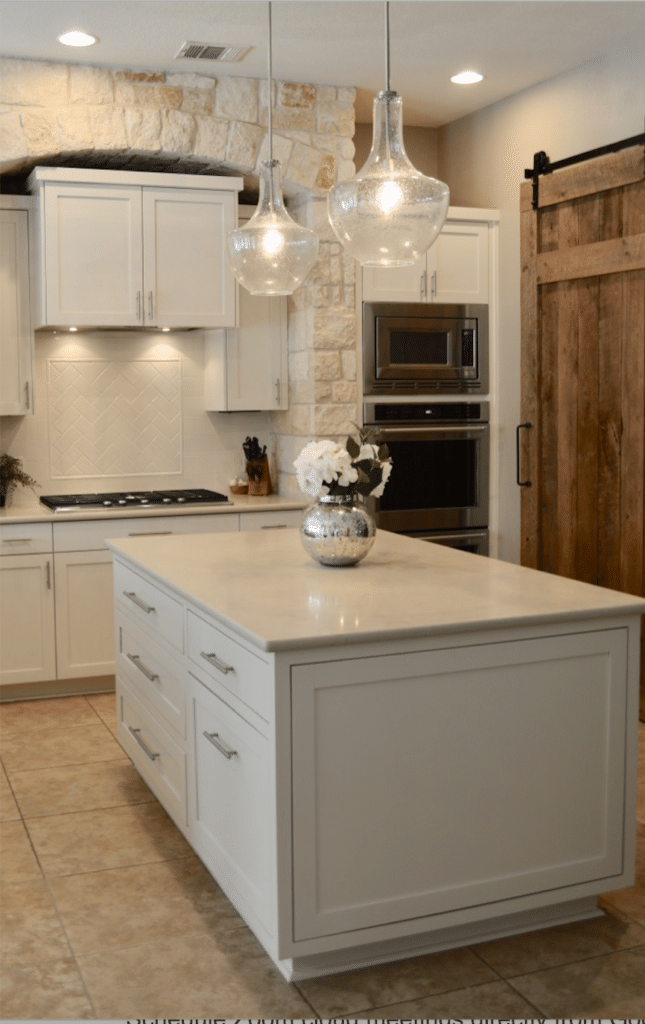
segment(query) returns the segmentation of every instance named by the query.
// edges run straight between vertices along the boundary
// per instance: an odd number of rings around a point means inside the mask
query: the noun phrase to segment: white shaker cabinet
[[[0,686],[50,680],[56,676],[56,661],[52,531],[50,524],[17,524],[3,526],[0,532]]]
[[[489,303],[489,227],[486,221],[460,219],[458,210],[452,208],[437,240],[424,256],[411,266],[394,268],[362,267],[362,297],[364,301],[466,303]],[[482,215],[497,216],[495,211],[479,211]],[[476,212],[464,210],[466,214]]]
[[[283,296],[264,296],[252,295],[242,286],[237,283],[237,326],[233,329],[205,332],[205,407],[207,411],[267,411],[288,409],[287,299]],[[255,208],[240,206],[239,221],[242,225],[250,218]]]
[[[30,293],[29,230],[30,198],[14,196],[0,196],[0,415],[22,415],[33,412],[33,336],[31,328]]]
[[[182,328],[231,326],[235,324],[235,280],[225,261],[225,236],[236,224],[236,195],[242,180],[232,178],[111,171],[36,168],[30,178],[30,188],[38,194],[37,249],[39,264],[39,295],[36,326],[137,327],[165,327]]]

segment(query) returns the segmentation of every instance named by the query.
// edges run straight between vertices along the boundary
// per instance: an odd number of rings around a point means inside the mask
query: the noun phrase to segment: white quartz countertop
[[[0,508],[0,523],[55,522],[121,518],[146,518],[174,516],[217,514],[297,509],[304,509],[308,503],[308,499],[289,499],[276,494],[263,497],[243,495],[227,495],[231,503],[215,505],[181,506],[157,506],[148,508],[137,506],[107,510],[98,508],[67,512],[54,512],[40,503],[37,497],[25,500],[23,503]]]
[[[394,640],[470,630],[638,613],[645,614],[644,599],[380,530],[368,556],[355,567],[325,568],[311,559],[303,549],[297,528],[282,531],[130,538],[106,542],[115,553],[167,585],[261,649],[271,651],[372,640]]]

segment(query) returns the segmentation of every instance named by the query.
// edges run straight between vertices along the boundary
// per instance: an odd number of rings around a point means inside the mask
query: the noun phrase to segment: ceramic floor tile
[[[34,878],[42,878],[42,872],[23,821],[17,821],[3,822],[0,828],[0,869],[3,882],[16,882]]]
[[[311,1009],[296,988],[285,981],[248,929],[239,930],[219,936],[209,933],[178,939],[163,939],[125,950],[79,956],[79,965],[99,1019],[213,1018],[236,1019],[312,1019]]]
[[[504,981],[497,981],[415,1000],[374,1008],[367,1019],[395,1021],[405,1020],[482,1019],[488,1020],[539,1019],[542,1015]]]
[[[70,696],[35,700],[7,702],[0,705],[0,737],[38,732],[42,729],[53,729],[96,724],[96,715],[84,696]]]
[[[133,804],[154,802],[155,798],[130,761],[125,759],[55,768],[37,769],[12,773],[12,785],[19,807],[25,818],[29,818]]]
[[[37,731],[27,734],[14,733],[4,736],[2,744],[2,758],[9,780],[15,771],[123,759],[123,751],[106,726],[92,712],[94,724],[79,726],[61,727],[59,723],[56,727],[44,726]]]
[[[0,822],[16,820],[20,819],[20,811],[16,803],[12,789],[10,785],[3,767],[0,764]]]
[[[645,944],[645,928],[614,910],[607,913],[601,918],[561,925],[480,944],[473,947],[473,951],[502,976],[506,978],[612,952],[616,950]]]
[[[193,855],[183,859],[77,875],[50,878],[49,883],[57,908],[75,954],[115,949],[157,942],[161,936],[167,939],[214,932],[219,928],[246,927],[241,918],[198,859]]]
[[[620,1004],[640,1007],[639,1017],[645,1015],[645,945],[634,949],[624,950],[608,955],[513,978],[512,986],[549,1018],[591,1018],[608,1019]]]
[[[1,961],[5,966],[19,964],[37,963],[69,957],[71,950],[44,879],[35,879],[11,884],[3,884],[0,896],[0,941]]]
[[[28,819],[26,825],[44,873],[48,876],[77,874],[193,856],[191,849],[183,836],[160,805],[154,802],[113,808]]]
[[[116,696],[115,692],[96,694],[86,696],[87,701],[94,711],[115,735],[117,730],[117,709]]]
[[[460,989],[498,979],[496,975],[468,949],[447,951],[324,978],[306,980],[298,983],[298,987],[320,1016],[326,1018],[358,1014],[376,1007],[410,1000],[456,989]]]
[[[66,1021],[94,1019],[94,1012],[78,969],[73,959],[62,959],[57,961],[34,965],[16,965],[0,968],[0,1014],[2,1019],[25,1020],[49,1019]]]

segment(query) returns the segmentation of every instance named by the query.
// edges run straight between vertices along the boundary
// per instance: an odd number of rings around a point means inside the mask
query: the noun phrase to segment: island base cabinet
[[[268,929],[270,918],[271,867],[272,859],[270,851],[271,811],[268,740],[227,704],[196,679],[191,676],[194,736],[195,782],[193,845],[199,856],[245,919],[253,926]]]
[[[634,808],[625,808],[627,629],[613,629],[406,654],[294,666],[291,674],[292,730],[294,948],[322,936],[333,936],[337,949],[343,934],[355,945],[359,931],[379,939],[379,926],[409,921],[410,934],[447,926],[458,911],[487,906],[491,917],[522,909],[517,898],[537,893],[550,894],[542,903],[570,900],[629,884],[630,839]]]

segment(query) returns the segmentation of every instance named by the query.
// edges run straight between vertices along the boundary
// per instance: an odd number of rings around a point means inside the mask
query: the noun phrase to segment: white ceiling
[[[402,96],[406,124],[437,127],[576,66],[644,44],[645,35],[645,2],[639,0],[417,0],[392,0],[390,7],[391,53],[391,86]],[[222,76],[267,77],[267,0],[0,0],[0,56]],[[373,95],[385,86],[384,2],[372,0],[272,0],[274,79],[321,84],[350,85],[358,87],[357,122],[370,122]],[[174,58],[184,41],[250,46],[252,51],[239,64]],[[99,45],[81,50],[62,46],[55,37],[69,28],[82,28],[100,37]],[[486,76],[477,86],[454,86],[449,80],[451,74],[474,66]]]

